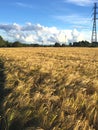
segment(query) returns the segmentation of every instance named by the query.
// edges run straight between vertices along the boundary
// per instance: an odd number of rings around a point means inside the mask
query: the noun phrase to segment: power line
[[[92,30],[91,43],[97,43],[97,36],[96,23],[97,18],[98,20],[97,16],[98,12],[97,11],[98,6],[97,8],[97,3],[94,3],[94,5],[93,12],[94,10],[93,15],[93,26]]]

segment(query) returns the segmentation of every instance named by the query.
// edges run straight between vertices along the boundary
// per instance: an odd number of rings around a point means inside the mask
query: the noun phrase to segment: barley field
[[[46,48],[0,48],[0,126],[1,130],[98,130],[98,48]]]

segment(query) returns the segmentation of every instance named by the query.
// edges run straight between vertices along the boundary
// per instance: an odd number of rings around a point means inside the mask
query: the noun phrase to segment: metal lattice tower
[[[94,7],[93,20],[93,27],[92,32],[91,43],[97,43],[97,34],[96,25],[96,21],[98,18],[96,17],[97,15],[97,3],[94,3]]]

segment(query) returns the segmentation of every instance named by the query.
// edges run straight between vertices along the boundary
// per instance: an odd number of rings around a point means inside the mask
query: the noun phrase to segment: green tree
[[[1,35],[0,37],[0,47],[6,47],[6,43],[3,39]]]
[[[23,47],[22,43],[18,42],[20,41],[15,41],[12,45],[12,47]]]
[[[55,47],[60,47],[61,46],[60,43],[56,42],[54,46]]]

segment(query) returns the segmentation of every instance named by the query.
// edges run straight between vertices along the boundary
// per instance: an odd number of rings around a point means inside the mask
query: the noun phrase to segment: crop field
[[[1,48],[0,51],[0,126],[1,130],[98,130],[98,48],[55,48],[49,47],[43,48]]]

